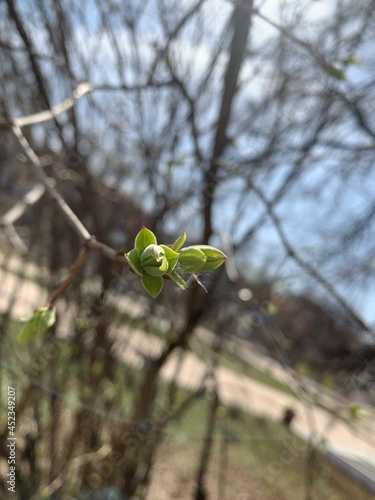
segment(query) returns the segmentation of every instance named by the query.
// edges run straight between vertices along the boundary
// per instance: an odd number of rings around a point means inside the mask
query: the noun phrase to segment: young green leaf
[[[165,256],[164,255],[161,262],[156,265],[144,266],[143,268],[146,273],[152,276],[160,276],[165,275],[168,269],[168,262]]]
[[[133,248],[132,250],[124,255],[129,265],[134,272],[140,276],[144,275],[143,274],[143,270],[141,266],[140,260],[139,253],[137,249]]]
[[[206,256],[202,251],[197,248],[193,247],[186,247],[181,250],[179,258],[179,264],[184,272],[195,272],[199,270],[205,264],[206,260]]]
[[[145,273],[142,277],[142,283],[147,292],[155,299],[159,294],[161,291],[163,287],[163,278],[160,276],[152,276],[148,274]]]
[[[165,256],[165,251],[160,245],[152,244],[147,246],[140,256],[140,260],[142,267],[150,265],[155,266],[160,266],[162,261]]]
[[[55,310],[48,307],[41,307],[36,310],[33,315],[26,320],[25,324],[17,337],[17,341],[21,344],[27,343],[33,339],[36,335],[40,333],[44,333],[47,329],[53,325],[56,321]]]
[[[144,250],[150,245],[155,244],[156,246],[157,242],[157,241],[156,237],[153,232],[148,229],[144,227],[143,227],[136,237],[135,240],[135,247],[138,251],[140,256]]]
[[[185,243],[186,237],[186,233],[184,233],[179,236],[179,237],[174,243],[172,246],[172,250],[176,251],[177,253],[181,248],[184,243]]]
[[[165,256],[168,262],[168,273],[172,272],[177,262],[180,254],[169,247],[165,245],[160,245],[163,249],[165,253]]]
[[[213,270],[219,267],[224,263],[226,259],[226,255],[221,251],[212,246],[206,245],[195,245],[189,248],[195,248],[203,252],[206,257],[206,261],[203,265],[199,270],[199,272],[204,272]]]

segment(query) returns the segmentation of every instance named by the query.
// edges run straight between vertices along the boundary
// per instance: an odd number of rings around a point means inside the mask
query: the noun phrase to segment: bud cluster
[[[156,237],[153,232],[148,229],[143,227],[136,237],[134,248],[129,252],[124,255],[134,273],[140,276],[144,287],[149,294],[154,298],[158,296],[163,287],[163,278],[167,278],[172,280],[183,290],[187,289],[187,284],[183,277],[183,273],[191,273],[211,271],[222,265],[226,258],[225,254],[219,250],[211,246],[205,245],[195,245],[183,248],[182,247],[186,239],[185,233],[178,238],[173,245],[168,245],[158,244]]]

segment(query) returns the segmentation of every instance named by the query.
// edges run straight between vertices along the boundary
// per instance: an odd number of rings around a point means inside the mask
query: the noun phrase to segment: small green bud
[[[172,246],[172,249],[177,252],[181,249],[182,245],[185,243],[186,237],[186,233],[183,233],[174,243]]]
[[[165,245],[160,245],[163,250],[164,250],[166,259],[167,259],[168,263],[168,273],[171,273],[174,269],[178,261],[179,257],[179,253],[173,249]]]
[[[191,247],[182,248],[180,252],[179,263],[181,268],[183,272],[196,272],[202,268],[206,261],[206,257],[202,251],[195,247]]]
[[[55,323],[56,319],[55,313],[55,309],[45,306],[37,309],[34,314],[25,320],[25,324],[19,334],[17,339],[20,344],[26,343],[33,339],[37,334],[43,333]]]
[[[160,276],[164,275],[168,271],[169,265],[168,261],[165,255],[165,251],[160,245],[151,244],[143,252],[140,257],[140,261],[142,269],[148,274],[154,276]]]
[[[137,249],[133,248],[131,251],[125,254],[125,258],[133,271],[140,276],[144,275],[143,274],[143,270],[140,261],[139,253]]]
[[[153,266],[160,267],[165,256],[165,252],[163,248],[156,244],[149,244],[140,256],[140,262],[142,267],[149,266]]]
[[[149,245],[158,243],[156,237],[153,232],[148,229],[144,227],[143,227],[139,233],[137,235],[135,239],[135,247],[138,251],[141,256],[143,252]]]
[[[195,245],[189,248],[194,248],[198,250],[204,254],[206,258],[205,263],[199,268],[199,272],[204,272],[213,270],[221,266],[225,261],[227,257],[223,252],[219,250],[214,247],[207,245]]]
[[[146,290],[154,299],[158,296],[161,291],[163,287],[163,278],[160,276],[153,276],[146,273],[142,276],[142,284]]]
[[[189,284],[183,278],[183,272],[192,273],[196,280],[200,283],[194,273],[209,271],[215,269],[224,263],[226,257],[224,253],[213,247],[206,245],[196,245],[184,248],[181,248],[187,238],[185,232],[175,241],[173,245],[158,245],[156,237],[153,232],[148,229],[143,227],[137,235],[135,239],[135,247],[129,252],[124,255],[132,270],[142,278],[142,283],[147,292],[155,298],[159,294],[163,287],[163,278],[171,279],[176,285],[185,290]]]

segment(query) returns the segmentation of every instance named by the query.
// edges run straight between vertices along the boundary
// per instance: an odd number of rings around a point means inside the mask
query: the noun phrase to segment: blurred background
[[[375,8],[373,0],[144,0],[4,0],[0,1],[0,348],[1,412],[0,487],[5,498],[14,498],[7,485],[7,387],[16,388],[17,498],[24,499],[170,499],[264,499],[373,498],[374,436],[375,212]],[[191,276],[186,293],[167,280],[162,294],[153,302],[120,257],[134,247],[134,238],[143,225],[152,230],[161,243],[171,243],[184,231],[190,243],[208,243],[227,253],[226,266],[201,276]],[[46,303],[66,277],[82,249],[83,239],[45,187],[51,183],[95,239],[113,251],[114,259],[93,247],[71,286],[57,301],[57,323],[25,346],[16,342],[21,320]],[[37,162],[23,146],[13,124],[18,124],[37,158]],[[67,110],[32,118],[72,98]],[[76,88],[90,90],[80,97]]]

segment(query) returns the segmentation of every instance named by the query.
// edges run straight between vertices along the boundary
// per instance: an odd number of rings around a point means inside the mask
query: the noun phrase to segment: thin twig
[[[17,232],[14,226],[10,224],[9,225],[5,225],[3,228],[4,232],[8,239],[10,243],[18,253],[22,255],[26,255],[28,251],[27,247],[26,246]]]
[[[27,248],[15,229],[14,224],[25,212],[28,207],[36,203],[41,198],[45,191],[45,186],[42,184],[36,184],[32,189],[25,194],[23,198],[7,211],[4,215],[0,217],[0,226],[4,231],[9,241],[19,254],[27,254]]]
[[[162,81],[157,81],[151,80],[145,83],[141,83],[136,85],[129,85],[122,83],[118,85],[108,84],[95,85],[92,90],[95,91],[119,91],[134,92],[171,86],[174,86],[176,83],[174,79]]]
[[[65,201],[55,188],[51,180],[44,171],[42,164],[40,160],[32,148],[21,130],[20,126],[13,124],[12,129],[20,144],[23,148],[27,156],[33,165],[36,172],[46,189],[51,198],[55,201],[66,218],[82,240],[86,242],[91,239],[91,235],[77,216]]]
[[[72,469],[76,471],[83,465],[97,461],[102,462],[104,458],[110,454],[111,450],[110,446],[105,443],[96,451],[89,452],[74,458],[70,463],[68,463],[66,468],[62,470],[58,477],[55,478],[52,483],[45,487],[41,494],[45,495],[50,495],[57,491],[66,481],[69,473]]]
[[[87,256],[88,249],[86,245],[81,248],[77,260],[71,268],[68,276],[62,283],[59,288],[55,291],[49,300],[49,306],[53,306],[61,295],[65,294],[64,293],[74,280],[81,268],[85,261]]]
[[[13,225],[24,213],[28,207],[34,204],[41,198],[45,191],[45,185],[38,183],[29,191],[24,195],[22,199],[15,203],[15,205],[8,210],[4,215],[0,217],[0,226],[4,226]],[[50,183],[54,182],[51,178]]]
[[[57,204],[60,210],[70,224],[83,242],[87,247],[103,255],[113,261],[122,265],[126,264],[126,261],[124,257],[118,254],[116,250],[96,240],[89,232],[78,217],[69,206],[63,198],[54,187],[54,181],[47,176],[44,171],[40,160],[25,137],[20,127],[13,125],[12,129],[22,147],[23,147],[37,174],[43,183],[49,195]]]
[[[361,328],[366,331],[372,331],[369,327],[353,310],[350,306],[340,295],[329,281],[323,277],[319,271],[301,257],[286,235],[284,228],[278,216],[276,215],[272,201],[268,200],[263,191],[259,188],[249,179],[247,179],[248,185],[256,194],[263,203],[270,218],[289,257],[291,257],[294,261],[327,290],[330,294],[343,308],[354,322]],[[214,158],[213,160],[216,164],[225,168],[233,173],[237,171],[237,167],[230,163],[224,161],[218,158]]]
[[[249,185],[261,200],[264,204],[276,230],[283,245],[289,256],[301,267],[326,289],[345,310],[356,324],[366,331],[370,331],[370,329],[364,322],[338,293],[331,283],[330,283],[309,263],[301,257],[287,237],[281,222],[274,210],[272,202],[268,201],[263,192],[249,180],[248,181]]]
[[[81,97],[90,92],[101,91],[109,91],[113,92],[118,91],[123,91],[132,92],[154,88],[158,88],[176,85],[175,79],[163,81],[153,81],[141,84],[130,86],[132,85],[120,84],[121,85],[103,84],[94,86],[89,82],[83,82],[73,91],[73,95],[69,98],[53,107],[49,110],[45,110],[41,112],[13,119],[13,121],[0,121],[0,127],[11,127],[14,125],[22,128],[26,126],[42,123],[50,120],[72,108]]]
[[[69,98],[53,107],[49,110],[47,110],[34,114],[14,119],[12,122],[4,122],[0,123],[0,125],[15,126],[21,128],[28,125],[32,125],[48,121],[54,118],[60,114],[72,108],[76,103],[78,99],[79,99],[87,93],[92,91],[95,88],[88,82],[82,82],[74,91],[72,97]]]
[[[46,111],[11,121],[11,128],[34,168],[35,172],[43,183],[43,189],[39,188],[38,192],[30,192],[25,196],[24,200],[10,210],[3,218],[3,222],[9,228],[11,223],[21,216],[28,204],[33,203],[43,194],[45,188],[49,195],[56,203],[62,213],[83,242],[83,246],[74,265],[71,269],[69,275],[54,294],[50,297],[49,304],[53,305],[56,301],[66,290],[72,282],[82,266],[86,258],[88,250],[91,249],[103,255],[118,264],[125,265],[126,261],[124,257],[118,254],[116,250],[96,240],[89,232],[78,217],[55,188],[54,181],[47,176],[40,160],[26,138],[22,131],[21,127],[27,125],[44,122],[69,109],[76,103],[76,101],[86,93],[93,90],[92,85],[86,82],[77,87],[72,97],[48,111]]]
[[[128,265],[123,253],[120,254],[119,252],[105,244],[96,240],[95,237],[91,237],[91,239],[87,243],[87,247],[101,254],[107,258],[118,264],[128,266]]]

